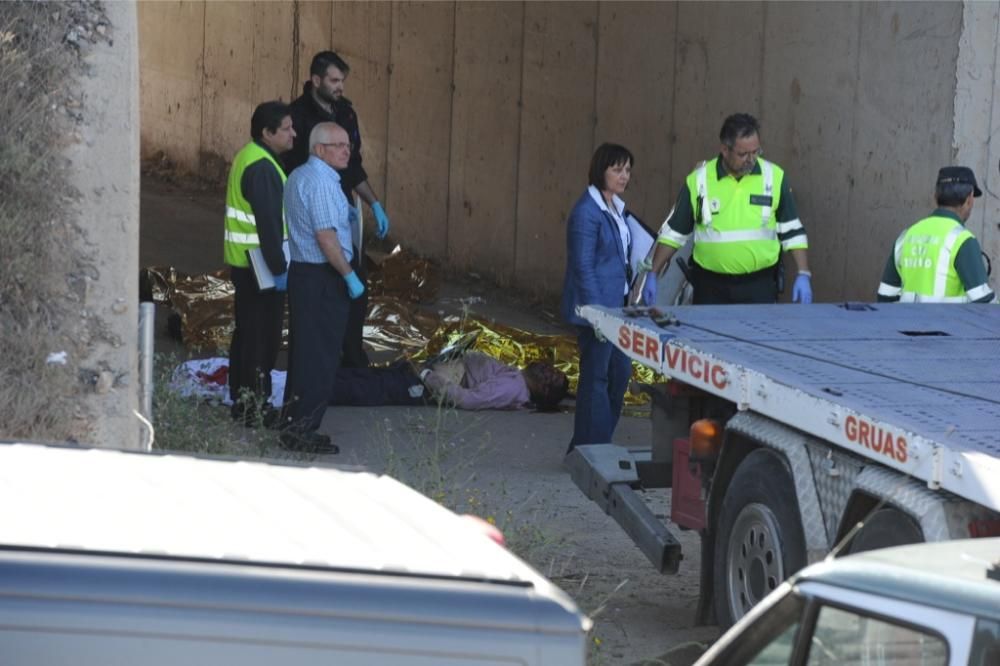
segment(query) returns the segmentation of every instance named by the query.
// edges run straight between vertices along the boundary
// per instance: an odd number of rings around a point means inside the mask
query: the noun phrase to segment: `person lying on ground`
[[[338,371],[330,404],[345,406],[411,405],[440,403],[467,410],[532,408],[542,411],[553,411],[568,394],[568,380],[565,374],[547,362],[535,361],[522,370],[505,364],[481,352],[471,351],[458,358],[426,368],[419,375],[408,362],[402,361],[385,368],[343,368]]]

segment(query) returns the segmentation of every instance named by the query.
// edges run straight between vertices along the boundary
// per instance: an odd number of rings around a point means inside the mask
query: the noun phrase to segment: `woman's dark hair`
[[[604,190],[606,186],[605,179],[605,173],[608,168],[617,165],[627,163],[634,167],[634,158],[631,152],[623,146],[616,144],[605,143],[597,148],[592,158],[589,170],[589,184],[600,190]]]
[[[550,363],[542,361],[535,361],[528,365],[523,371],[524,378],[529,390],[531,400],[538,411],[555,411],[558,405],[568,394],[568,378],[564,373],[556,368]]]
[[[263,134],[265,128],[272,133],[276,132],[281,125],[285,117],[290,115],[290,110],[287,105],[279,101],[270,101],[259,104],[252,115],[251,122],[251,136],[254,140],[261,141]]]

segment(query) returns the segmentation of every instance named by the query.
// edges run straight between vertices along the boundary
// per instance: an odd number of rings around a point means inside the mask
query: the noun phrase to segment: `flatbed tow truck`
[[[800,306],[786,304],[644,308],[579,307],[578,312],[628,356],[670,378],[653,388],[653,440],[651,449],[626,449],[609,443],[576,447],[565,459],[575,483],[621,525],[660,572],[675,574],[682,556],[678,541],[644,496],[645,489],[670,488],[670,523],[701,533],[699,621],[728,627],[792,573],[838,549],[854,552],[899,544],[1000,535],[1000,307],[990,305],[841,303]]]

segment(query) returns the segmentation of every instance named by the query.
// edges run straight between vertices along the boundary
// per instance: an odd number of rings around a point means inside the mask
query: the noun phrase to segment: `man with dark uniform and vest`
[[[935,197],[938,208],[928,217],[911,226],[899,236],[887,261],[877,293],[879,302],[992,303],[998,299],[987,283],[988,278],[978,241],[964,226],[974,206],[974,198],[982,195],[972,169],[960,166],[950,166],[939,169],[935,191]]]
[[[304,84],[303,94],[291,103],[290,108],[297,138],[292,149],[283,157],[289,173],[306,162],[310,155],[308,144],[311,131],[319,122],[334,122],[348,133],[351,144],[351,157],[346,167],[338,171],[341,178],[341,186],[350,206],[351,222],[353,233],[359,241],[363,232],[359,227],[360,213],[354,206],[354,192],[369,205],[377,223],[376,236],[383,239],[389,231],[389,219],[368,181],[368,177],[362,165],[361,140],[357,115],[350,100],[343,96],[345,82],[349,72],[349,65],[333,51],[321,51],[313,57],[310,67],[310,80]],[[363,329],[368,307],[368,290],[360,298],[351,301],[342,357],[342,368],[368,367],[369,361],[363,346]],[[364,284],[367,278],[363,252],[356,241],[351,266]]]
[[[283,244],[287,238],[282,209],[283,188],[286,176],[277,158],[292,147],[295,135],[288,106],[278,101],[260,103],[251,117],[251,141],[241,148],[234,157],[228,178],[225,221],[224,260],[229,266],[234,288],[235,325],[229,351],[229,386],[233,418],[251,426],[262,422],[268,425],[275,419],[275,412],[264,408],[271,394],[271,371],[275,365],[280,347],[284,310],[284,293],[287,283],[287,268]],[[247,251],[259,247],[276,284],[274,289],[260,290],[249,263]]]
[[[806,233],[800,221],[791,189],[783,171],[778,165],[760,158],[759,124],[753,116],[740,113],[726,117],[720,132],[721,150],[717,157],[699,165],[686,179],[679,192],[675,206],[661,227],[652,259],[644,267],[660,275],[673,255],[693,235],[692,267],[693,303],[701,304],[774,303],[778,295],[777,279],[782,251],[790,251],[798,269],[792,292],[793,302],[812,303],[812,291],[807,256],[808,243]],[[640,294],[632,293],[632,302],[637,302]]]

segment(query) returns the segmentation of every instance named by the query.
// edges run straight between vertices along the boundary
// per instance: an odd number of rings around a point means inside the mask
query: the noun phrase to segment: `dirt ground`
[[[676,531],[685,555],[678,576],[660,576],[614,521],[576,489],[561,461],[572,430],[572,413],[480,412],[394,407],[370,408],[333,407],[328,409],[321,428],[341,447],[341,454],[324,458],[324,462],[362,465],[374,471],[387,472],[432,496],[447,497],[452,505],[467,506],[469,512],[494,519],[506,534],[512,548],[569,593],[594,621],[590,664],[690,664],[719,633],[715,627],[693,627],[698,591],[698,534]],[[198,274],[221,268],[222,193],[172,184],[147,176],[142,182],[140,266],[172,266],[187,273]],[[478,297],[468,306],[471,311],[538,334],[563,331],[546,304],[526,304],[515,295],[460,276],[445,283],[434,309],[454,313],[470,295]],[[615,435],[615,443],[626,446],[647,445],[651,436],[649,418],[622,417]],[[166,312],[158,312],[157,351],[184,351],[166,336]],[[670,512],[665,494],[649,499],[658,515]]]

